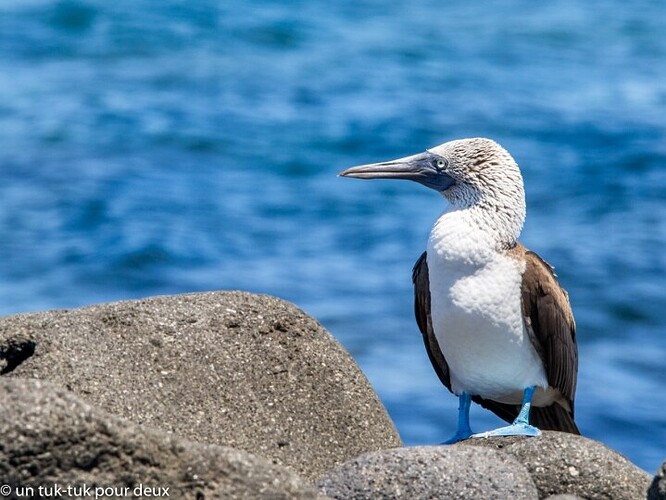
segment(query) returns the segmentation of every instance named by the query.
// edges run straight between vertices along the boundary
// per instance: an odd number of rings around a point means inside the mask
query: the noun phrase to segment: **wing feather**
[[[549,385],[559,391],[569,404],[572,417],[574,413],[574,403],[577,377],[578,359],[575,322],[567,294],[559,284],[551,266],[534,252],[525,250],[526,269],[523,275],[522,290],[523,314],[531,342],[541,357],[544,364]]]
[[[428,356],[435,371],[443,385],[451,392],[451,385],[448,365],[441,351],[433,330],[430,312],[431,304],[429,282],[429,272],[427,262],[427,252],[423,252],[414,266],[412,274],[412,279],[414,287],[414,308],[416,320],[423,337],[423,339]]]

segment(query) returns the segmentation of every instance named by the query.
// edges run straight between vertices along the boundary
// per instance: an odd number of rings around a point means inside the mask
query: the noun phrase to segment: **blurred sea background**
[[[611,446],[653,474],[666,455],[666,3],[660,1],[504,1],[488,3],[423,1],[295,1],[1,0],[0,5],[0,311],[2,315],[156,295],[220,289],[239,289],[276,295],[293,302],[320,320],[354,356],[380,395],[407,445],[439,443],[455,432],[457,401],[438,381],[428,361],[412,312],[411,267],[425,247],[428,230],[445,205],[440,196],[415,183],[383,181],[363,182],[335,177],[345,167],[412,154],[454,138],[488,136],[503,144],[520,163],[526,183],[528,215],[522,241],[555,265],[562,284],[568,289],[577,320],[580,362],[576,415],[582,432]],[[476,407],[472,414],[472,427],[482,431],[500,424],[492,414]]]

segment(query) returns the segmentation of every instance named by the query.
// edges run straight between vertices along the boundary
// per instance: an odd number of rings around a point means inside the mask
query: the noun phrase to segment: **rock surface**
[[[396,448],[365,454],[344,464],[319,478],[317,485],[321,492],[330,497],[347,500],[376,499],[468,499],[473,498],[496,499],[538,499],[537,490],[525,467],[508,455],[489,449],[468,447],[433,446],[428,447]]]
[[[651,478],[646,472],[636,466],[623,456],[598,442],[584,437],[561,432],[545,431],[540,437],[534,438],[512,437],[484,439],[472,439],[454,445],[458,447],[488,447],[500,450],[513,456],[528,469],[538,489],[540,498],[561,494],[567,494],[593,499],[633,500],[646,498],[647,491]]]
[[[223,498],[245,498],[306,499],[317,498],[317,492],[288,469],[235,449],[204,445],[177,438],[162,432],[141,427],[92,407],[71,393],[45,381],[4,378],[0,381],[0,399],[3,403],[3,410],[0,414],[0,482],[11,490],[2,495],[10,498],[33,497],[112,497],[128,498],[139,497],[137,488],[163,497],[200,499]],[[27,488],[33,488],[31,496]],[[40,492],[39,487],[48,489]]]
[[[648,500],[666,500],[666,461],[664,461],[651,483],[650,487],[648,491]]]
[[[0,368],[2,375],[48,380],[74,392],[86,401],[116,415],[196,441],[235,447],[290,467],[311,480],[342,463],[365,452],[401,445],[400,437],[377,396],[351,357],[320,324],[292,305],[276,298],[239,292],[210,292],[97,305],[79,309],[0,317]]]

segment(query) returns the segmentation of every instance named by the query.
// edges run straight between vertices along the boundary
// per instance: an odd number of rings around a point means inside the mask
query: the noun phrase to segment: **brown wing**
[[[526,268],[522,282],[523,313],[530,339],[543,361],[549,385],[559,390],[569,406],[573,418],[578,364],[575,324],[567,294],[560,286],[551,266],[535,253],[525,250],[524,256],[526,263]]]
[[[429,275],[427,260],[427,254],[425,251],[419,258],[414,266],[412,274],[412,279],[414,287],[414,307],[416,320],[423,337],[424,342],[428,356],[437,375],[444,386],[451,392],[451,385],[448,365],[440,349],[432,327],[430,312],[431,305],[430,300]]]

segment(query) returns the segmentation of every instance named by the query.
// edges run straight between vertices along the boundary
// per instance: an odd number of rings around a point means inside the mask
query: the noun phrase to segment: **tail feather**
[[[532,407],[530,411],[530,423],[541,430],[552,430],[570,433],[580,435],[580,432],[570,412],[566,409],[558,404],[554,403],[546,407]]]

